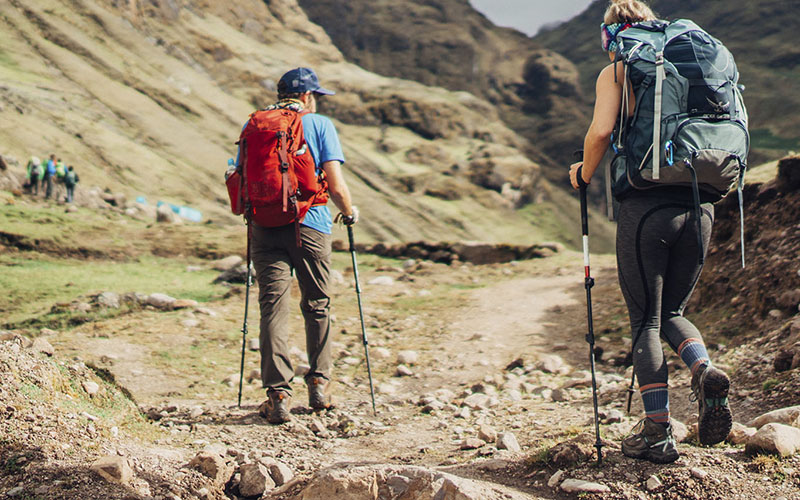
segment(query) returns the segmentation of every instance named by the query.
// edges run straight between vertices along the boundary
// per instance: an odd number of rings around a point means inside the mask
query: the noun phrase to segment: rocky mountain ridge
[[[720,3],[712,3],[699,0],[653,0],[648,2],[660,17],[670,20],[685,18],[691,19],[725,44],[734,55],[741,75],[740,81],[746,88],[743,95],[749,112],[752,141],[750,165],[754,166],[766,161],[780,158],[790,152],[800,150],[796,132],[800,126],[800,54],[794,42],[795,34],[800,27],[800,22],[793,14],[796,7],[794,3],[775,0],[760,0],[752,1],[736,0]],[[561,54],[577,66],[580,73],[580,86],[587,95],[592,95],[597,74],[608,62],[600,48],[599,27],[607,2],[597,0],[578,16],[560,25],[539,33],[534,39],[543,46]]]
[[[410,1],[401,5],[387,1],[353,0],[345,3],[334,0],[300,0],[300,4],[313,20],[324,28],[333,42],[346,57],[377,73],[408,78],[453,89],[464,90],[486,97],[501,110],[502,119],[531,143],[527,154],[546,167],[543,174],[554,182],[564,183],[564,165],[572,161],[571,152],[579,148],[591,117],[596,76],[608,61],[599,47],[599,27],[607,1],[598,0],[573,19],[545,30],[531,39],[516,31],[493,26],[465,0]],[[753,143],[750,165],[778,158],[800,147],[791,131],[799,129],[800,65],[796,48],[790,41],[798,27],[791,4],[774,0],[731,1],[720,7],[703,1],[653,0],[652,7],[668,19],[689,17],[726,43],[736,57],[746,90],[745,99],[750,111]],[[786,19],[776,25],[763,19]]]
[[[588,124],[586,100],[579,84],[577,68],[561,55],[515,30],[495,26],[465,0],[408,1],[401,4],[387,1],[300,0],[300,4],[312,20],[323,27],[339,50],[349,59],[372,71],[385,75],[405,78],[454,90],[464,90],[486,99],[498,108],[501,119],[530,142],[524,151],[532,158],[547,167],[544,172],[548,178],[559,182],[563,180],[563,163],[580,144],[580,128]],[[570,144],[568,153],[564,152],[564,144]]]

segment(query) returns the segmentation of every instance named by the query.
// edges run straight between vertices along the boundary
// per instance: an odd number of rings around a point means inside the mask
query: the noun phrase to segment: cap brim
[[[320,87],[319,89],[314,90],[315,93],[325,95],[335,95],[335,92],[331,90]]]

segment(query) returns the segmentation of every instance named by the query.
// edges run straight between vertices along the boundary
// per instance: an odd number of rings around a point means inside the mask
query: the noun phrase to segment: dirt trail
[[[441,468],[460,476],[501,485],[538,500],[573,497],[546,485],[551,475],[560,467],[571,477],[609,484],[612,492],[591,498],[640,498],[647,481],[654,473],[676,494],[656,498],[695,498],[705,486],[688,478],[692,467],[707,470],[715,481],[716,498],[730,498],[740,490],[763,498],[788,489],[792,484],[765,482],[761,466],[752,466],[741,448],[724,445],[709,449],[681,443],[681,459],[667,468],[622,457],[617,443],[638,420],[642,408],[636,396],[632,415],[602,426],[607,461],[603,469],[595,469],[590,456],[577,455],[573,461],[554,465],[548,453],[554,445],[576,438],[594,440],[587,356],[584,294],[579,255],[567,252],[554,258],[492,266],[422,266],[418,272],[393,268],[368,270],[362,273],[378,414],[372,415],[358,318],[348,277],[334,289],[335,409],[315,415],[305,407],[306,395],[301,378],[294,381],[293,421],[281,426],[268,425],[255,411],[264,396],[258,380],[245,385],[242,409],[234,405],[237,386],[223,384],[238,367],[242,295],[211,304],[217,316],[146,311],[101,322],[87,329],[92,334],[73,334],[57,339],[56,350],[102,364],[102,354],[113,359],[105,365],[124,386],[128,382],[135,398],[164,432],[151,443],[124,434],[115,444],[118,452],[133,456],[159,456],[158,450],[175,449],[175,456],[159,462],[165,476],[181,470],[196,453],[210,446],[238,459],[257,460],[263,456],[283,462],[301,479],[307,479],[322,468],[344,463],[402,464]],[[608,362],[626,348],[619,334],[627,331],[611,257],[599,257],[595,266],[596,331],[607,356],[597,365],[602,414],[623,410],[627,373]],[[688,374],[672,359],[673,413],[689,425],[697,408],[688,401]],[[515,452],[500,448],[498,441],[476,439],[486,426],[500,434],[513,433],[520,446]],[[397,354],[406,348],[417,351],[418,361],[410,365],[413,376],[396,377]],[[292,345],[302,346],[300,315],[292,317]],[[555,354],[564,362],[553,371],[538,364]],[[388,273],[396,279],[391,286],[380,286],[369,282]],[[272,499],[291,500],[301,490],[302,483]],[[258,365],[258,353],[249,352],[245,374]],[[507,370],[509,363],[521,357],[523,367]],[[259,322],[251,316],[251,335]],[[198,325],[183,327],[188,318]]]
[[[398,393],[409,395],[414,400],[445,388],[458,395],[469,385],[480,382],[488,375],[494,376],[502,373],[508,364],[522,355],[529,359],[535,359],[541,354],[552,350],[555,340],[564,340],[550,334],[559,329],[559,325],[545,321],[548,317],[552,318],[553,310],[577,304],[569,289],[577,280],[570,276],[511,278],[472,292],[469,300],[456,309],[442,312],[442,317],[450,323],[446,334],[436,338],[437,342],[428,349],[438,354],[426,364],[415,369],[419,377],[404,383]],[[365,460],[390,461],[399,457],[407,460],[417,454],[417,460],[424,462],[437,462],[418,455],[421,448],[432,458],[451,454],[458,445],[450,440],[441,441],[441,434],[448,427],[439,420],[417,417],[419,409],[390,406],[392,413],[411,416],[397,419],[386,432],[377,436],[373,435],[363,440],[349,440],[337,447],[325,460],[330,463]]]

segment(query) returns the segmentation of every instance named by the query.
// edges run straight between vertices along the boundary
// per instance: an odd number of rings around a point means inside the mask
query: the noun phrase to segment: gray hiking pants
[[[293,269],[297,277],[301,293],[300,306],[305,322],[306,346],[310,368],[306,378],[314,376],[329,379],[332,365],[329,337],[330,331],[329,312],[330,300],[328,292],[331,256],[331,236],[301,225],[302,248],[296,247],[295,228],[293,224],[277,228],[266,228],[252,224],[252,257],[259,287],[261,372],[263,387],[269,390],[283,390],[291,393],[290,381],[295,375],[290,359],[288,343],[289,337],[290,293]]]
[[[54,189],[53,176],[46,173],[42,181],[43,187],[45,187],[45,198],[48,199],[53,195],[53,187]]]
[[[668,371],[661,344],[663,338],[675,352],[685,339],[694,338],[702,340],[702,336],[695,326],[682,315],[702,271],[699,255],[696,220],[691,195],[687,190],[684,197],[677,193],[660,194],[656,192],[635,195],[622,201],[619,210],[616,243],[619,283],[629,311],[633,340],[633,364],[640,387],[655,383],[667,383]],[[710,203],[701,203],[703,250],[708,249],[714,217],[714,206]]]

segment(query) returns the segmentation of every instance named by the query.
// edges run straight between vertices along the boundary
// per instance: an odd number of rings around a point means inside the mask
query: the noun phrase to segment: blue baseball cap
[[[310,92],[326,95],[334,95],[335,92],[324,88],[320,86],[318,77],[312,69],[308,68],[296,68],[284,74],[279,81],[278,86],[278,94],[290,94]]]

